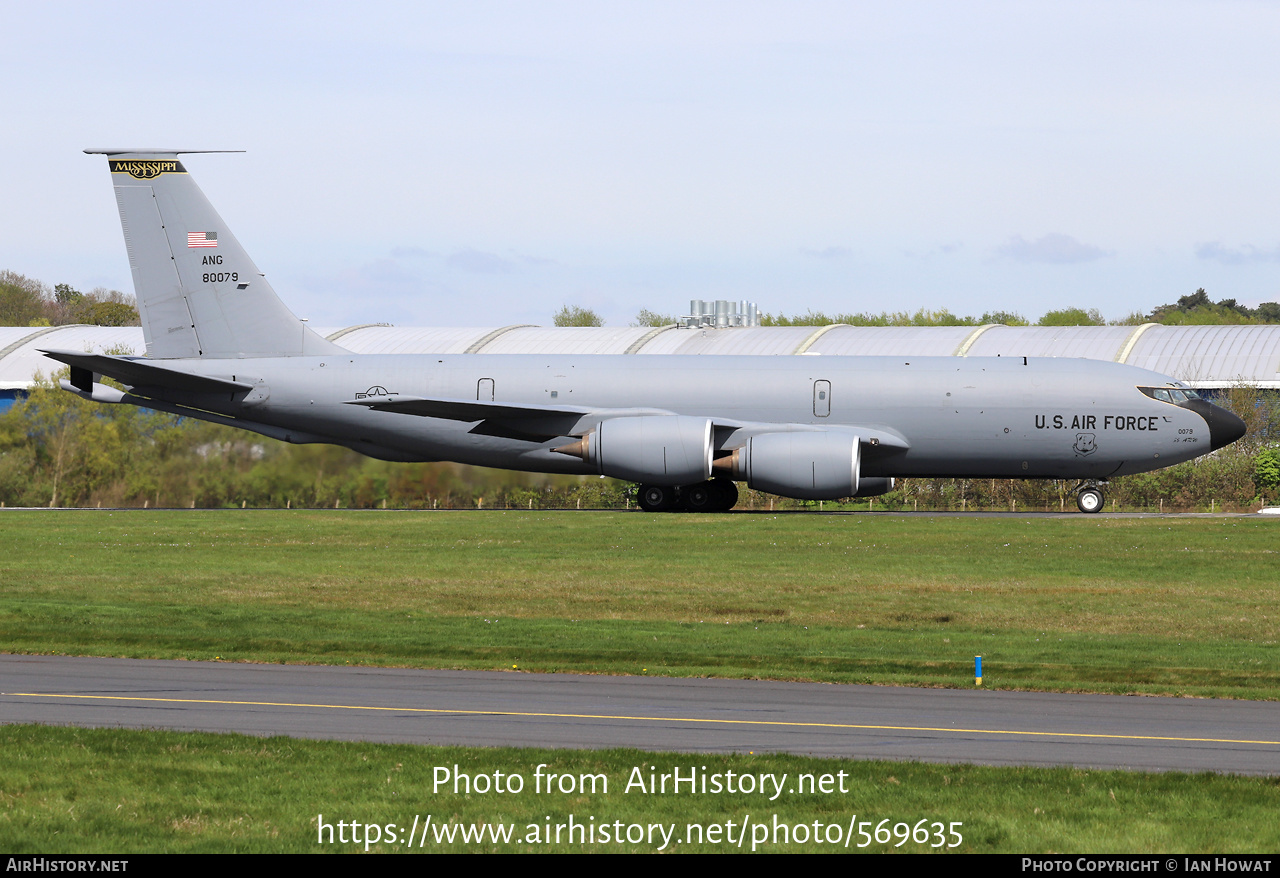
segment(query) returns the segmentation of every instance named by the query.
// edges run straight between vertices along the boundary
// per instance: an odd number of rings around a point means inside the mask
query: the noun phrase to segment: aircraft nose
[[[1244,436],[1247,430],[1245,422],[1235,414],[1219,406],[1209,403],[1204,403],[1202,407],[1196,405],[1195,409],[1206,421],[1210,430],[1211,450],[1216,450],[1232,443]]]

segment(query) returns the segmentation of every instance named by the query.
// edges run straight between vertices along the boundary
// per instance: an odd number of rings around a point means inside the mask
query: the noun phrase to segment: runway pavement
[[[847,758],[1223,772],[1280,775],[1280,704],[1269,702],[925,689],[704,679],[683,679],[244,664],[0,655],[0,722],[217,731],[316,738],[443,744],[585,748],[623,747],[692,752],[778,751]]]

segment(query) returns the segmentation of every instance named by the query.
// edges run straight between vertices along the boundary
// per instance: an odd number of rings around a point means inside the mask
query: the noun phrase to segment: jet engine
[[[893,490],[895,485],[895,479],[891,477],[864,477],[859,480],[858,491],[851,496],[858,497],[865,497],[880,496]]]
[[[751,488],[784,496],[801,499],[826,500],[883,493],[892,487],[892,479],[871,479],[871,493],[860,495],[860,445],[857,435],[822,431],[768,433],[751,437],[745,445],[716,461],[716,468],[735,479],[745,479]]]
[[[707,481],[711,476],[713,426],[711,419],[676,415],[646,415],[648,416],[607,418],[578,442],[554,449],[558,452],[578,457],[595,467],[600,474],[621,479],[663,486],[679,486]]]

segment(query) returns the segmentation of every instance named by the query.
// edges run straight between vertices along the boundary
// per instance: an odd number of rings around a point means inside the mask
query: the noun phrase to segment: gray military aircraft
[[[111,356],[49,349],[45,354],[72,367],[63,388],[95,402],[136,405],[236,427],[292,443],[331,443],[390,461],[448,461],[547,473],[599,474],[641,483],[639,505],[648,510],[726,511],[737,501],[737,480],[767,492],[806,500],[884,494],[899,477],[1078,478],[1078,506],[1087,513],[1102,509],[1105,479],[1183,462],[1233,442],[1245,433],[1244,422],[1167,376],[1129,366],[1084,359],[719,356],[357,355],[317,335],[289,311],[179,161],[190,150],[86,149],[108,157],[143,326],[148,356]],[[123,384],[124,391],[100,382],[103,375]]]

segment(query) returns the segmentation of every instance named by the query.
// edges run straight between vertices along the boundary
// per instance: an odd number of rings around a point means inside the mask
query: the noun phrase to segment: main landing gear
[[[682,509],[691,512],[721,512],[730,510],[737,502],[738,491],[734,481],[717,478],[691,485],[678,487],[654,485],[640,485],[638,492],[638,502],[641,508],[649,512],[661,512]]]
[[[1100,512],[1105,505],[1105,495],[1097,483],[1088,482],[1081,485],[1077,490],[1077,504],[1080,512],[1090,514]]]

